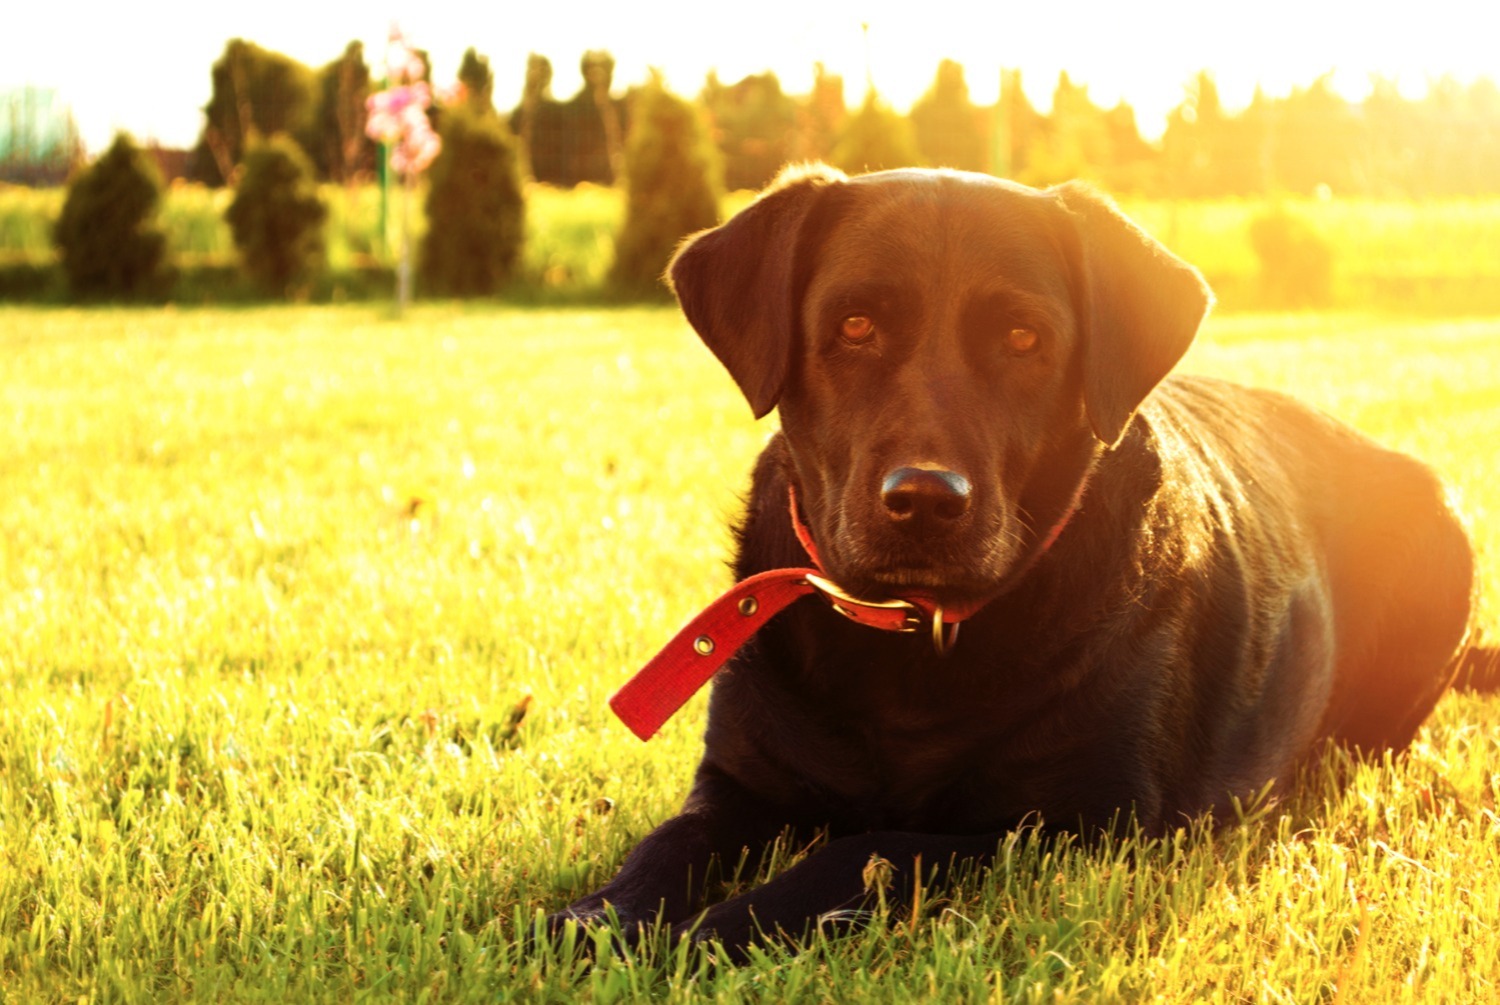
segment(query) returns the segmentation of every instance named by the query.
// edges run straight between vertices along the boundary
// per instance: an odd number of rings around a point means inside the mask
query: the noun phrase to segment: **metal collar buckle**
[[[945,624],[943,618],[944,613],[941,606],[936,606],[931,620],[932,632],[932,643],[936,654],[941,658],[946,657],[952,650],[956,642],[961,624],[957,622]]]
[[[861,625],[912,634],[930,623],[934,651],[940,656],[947,656],[956,642],[959,626],[957,622],[945,622],[942,606],[935,606],[930,618],[923,608],[907,600],[897,599],[874,601],[854,597],[826,578],[812,573],[807,573],[804,580],[827,600],[835,611]]]
[[[904,632],[915,632],[923,625],[923,618],[920,608],[908,601],[897,599],[881,601],[872,601],[853,597],[831,581],[819,575],[808,573],[805,577],[806,582],[827,599],[834,610],[848,618],[862,624]],[[881,612],[900,613],[905,616],[898,621]]]

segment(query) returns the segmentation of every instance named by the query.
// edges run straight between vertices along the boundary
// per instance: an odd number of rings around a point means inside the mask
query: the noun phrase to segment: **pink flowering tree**
[[[402,179],[400,246],[398,264],[398,309],[404,309],[410,298],[411,275],[408,206],[416,178],[431,164],[441,150],[441,139],[433,128],[427,113],[433,102],[432,89],[425,78],[427,66],[399,29],[393,24],[386,51],[386,88],[367,98],[367,134],[389,150],[389,167]]]

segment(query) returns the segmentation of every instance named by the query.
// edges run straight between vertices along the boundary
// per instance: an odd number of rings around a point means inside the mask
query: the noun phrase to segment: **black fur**
[[[849,592],[874,599],[922,590],[949,604],[999,594],[963,627],[952,655],[940,659],[927,636],[884,633],[852,624],[815,598],[804,598],[766,627],[715,680],[703,759],[683,811],[644,839],[612,882],[554,918],[599,919],[608,904],[628,925],[658,920],[741,948],[759,932],[798,935],[821,916],[864,905],[871,856],[892,862],[896,894],[910,889],[913,869],[984,861],[1006,831],[1030,816],[1087,831],[1110,826],[1126,810],[1153,833],[1289,777],[1329,738],[1371,750],[1404,748],[1451,679],[1471,616],[1471,547],[1432,472],[1284,396],[1203,378],[1165,377],[1192,340],[1210,297],[1198,274],[1136,228],[1104,199],[1075,185],[1042,192],[972,174],[906,171],[849,178],[816,168],[791,175],[732,221],[685,244],[670,272],[685,313],[761,415],[779,405],[783,425],[757,463],[736,562],[738,576],[806,562],[787,515],[787,485],[793,483],[830,575]],[[756,855],[784,828],[826,829],[830,843],[780,878],[697,915],[710,862]],[[913,520],[881,498],[882,479],[912,465],[961,475],[932,483],[973,486],[947,516]],[[847,317],[871,317],[874,337],[852,341],[842,335]],[[1066,519],[1055,545],[1039,555],[1043,538]]]

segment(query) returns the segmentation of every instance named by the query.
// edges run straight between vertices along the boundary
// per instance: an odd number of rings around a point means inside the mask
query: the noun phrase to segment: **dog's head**
[[[731,221],[688,240],[669,267],[670,279],[690,323],[731,373],[758,417],[779,406],[800,499],[828,573],[854,593],[872,597],[922,590],[950,602],[978,598],[1002,582],[1058,517],[1098,452],[1119,441],[1138,406],[1187,349],[1211,300],[1199,274],[1143,233],[1103,197],[1075,184],[1040,191],[978,174],[899,170],[849,178],[826,168],[792,170]]]

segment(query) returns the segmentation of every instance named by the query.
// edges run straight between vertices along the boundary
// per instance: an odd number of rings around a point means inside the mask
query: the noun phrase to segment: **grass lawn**
[[[0,857],[0,1001],[497,1000],[950,1001],[1489,1002],[1500,994],[1500,697],[1451,694],[1400,763],[1343,764],[1247,812],[1245,825],[1089,849],[1020,832],[992,870],[927,903],[917,920],[900,911],[799,955],[776,949],[737,969],[678,946],[619,956],[602,939],[595,963],[526,944],[535,917],[604,881],[643,833],[677,808],[700,749],[702,696],[649,744],[638,743],[605,709],[610,692],[727,582],[728,531],[765,432],[673,309],[563,311],[429,303],[394,321],[380,307],[71,310],[0,306]],[[1500,319],[1430,321],[1344,313],[1215,317],[1185,365],[1293,391],[1440,468],[1462,496],[1483,555],[1482,630],[1500,639]]]

